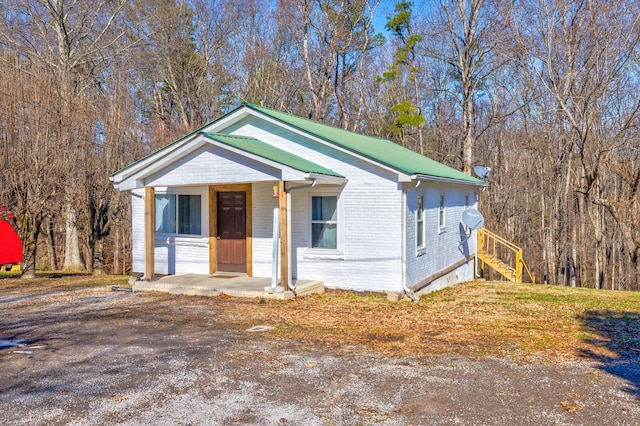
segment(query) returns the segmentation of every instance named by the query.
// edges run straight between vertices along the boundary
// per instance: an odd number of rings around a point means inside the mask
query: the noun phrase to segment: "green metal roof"
[[[214,140],[287,166],[306,173],[316,173],[330,176],[343,177],[336,172],[272,146],[253,138],[233,136],[216,133],[204,133],[202,130],[244,107],[254,110],[282,123],[374,161],[410,175],[424,175],[439,178],[450,179],[478,185],[485,185],[483,181],[405,148],[387,139],[359,134],[293,115],[248,103],[244,103],[236,109],[150,154],[129,164],[113,174],[112,178],[118,174],[135,167],[147,159],[197,134],[201,133]]]
[[[460,171],[403,147],[387,139],[359,134],[300,117],[245,102],[246,106],[279,121],[351,151],[410,175],[426,175],[441,178],[459,180],[477,184],[485,184],[482,180],[472,177]]]
[[[288,152],[265,143],[255,138],[215,133],[201,132],[204,136],[221,143],[258,156],[275,162],[305,173],[314,173],[343,178],[343,176],[331,170]]]

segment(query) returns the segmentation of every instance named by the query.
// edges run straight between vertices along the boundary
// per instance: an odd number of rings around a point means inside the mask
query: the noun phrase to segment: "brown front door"
[[[247,249],[246,228],[246,217],[247,213],[246,196],[246,191],[231,191],[229,192],[217,192],[217,227],[218,231],[217,240],[217,270],[223,272],[232,272],[247,273],[247,268],[246,255]]]

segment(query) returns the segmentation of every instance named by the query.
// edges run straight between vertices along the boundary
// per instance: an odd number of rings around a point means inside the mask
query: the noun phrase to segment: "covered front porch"
[[[328,201],[336,214],[338,194],[347,182],[345,177],[327,168],[251,137],[209,133],[200,131],[157,152],[154,159],[145,158],[111,177],[118,189],[132,191],[133,242],[134,248],[133,271],[142,273],[150,288],[163,286],[152,284],[158,276],[169,275],[180,276],[182,281],[192,281],[191,274],[224,281],[212,283],[207,288],[228,288],[237,282],[215,276],[218,274],[235,274],[249,278],[263,277],[250,285],[264,294],[267,287],[297,295],[297,279],[316,280],[324,268],[311,257],[305,270],[298,261],[311,246],[312,226],[316,233],[332,227],[335,241],[335,218],[311,225],[310,203]],[[292,221],[296,227],[297,242],[292,245]],[[322,192],[313,197],[309,191]],[[211,291],[203,287],[197,291]]]
[[[295,290],[286,290],[280,286],[273,288],[271,278],[249,277],[245,275],[217,274],[212,275],[186,274],[181,274],[162,277],[153,281],[134,281],[133,286],[133,291],[155,291],[173,294],[203,296],[215,296],[226,295],[234,297],[267,298],[284,300],[299,296],[324,292],[324,285],[322,281],[316,280],[293,280]]]
[[[193,282],[193,277],[206,278],[205,283],[213,288],[231,288],[231,284],[242,282],[250,292],[258,291],[268,293],[304,294],[305,290],[298,291],[297,283],[320,282],[315,274],[304,273],[301,277],[295,255],[301,243],[292,244],[292,222],[305,225],[307,202],[312,198],[305,191],[315,187],[340,188],[335,179],[326,179],[312,175],[296,181],[256,181],[249,183],[221,183],[186,187],[160,188],[160,196],[154,186],[145,187],[144,200],[144,244],[145,248],[144,267],[144,280],[154,282],[159,276],[170,275],[161,279],[166,283],[172,280],[171,276],[179,277],[181,281]],[[190,214],[191,220],[203,225],[197,225],[198,235],[175,235],[158,231],[166,228],[167,216],[170,224],[177,221],[176,229],[183,228],[182,221],[186,214],[182,209],[183,194],[189,191],[198,194],[197,215]],[[292,215],[292,190],[298,194],[298,210]],[[166,202],[167,194],[178,194],[175,198],[175,206]],[[166,211],[178,211],[177,220]],[[195,196],[189,195],[187,199],[192,200]],[[184,229],[194,228],[190,225]]]

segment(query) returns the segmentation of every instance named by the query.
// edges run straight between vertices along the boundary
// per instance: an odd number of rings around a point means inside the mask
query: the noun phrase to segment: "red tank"
[[[22,260],[22,245],[18,236],[8,222],[0,220],[0,266],[10,264],[19,264]]]

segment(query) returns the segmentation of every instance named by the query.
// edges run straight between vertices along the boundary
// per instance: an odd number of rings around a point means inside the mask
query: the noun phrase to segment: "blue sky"
[[[373,21],[376,34],[377,33],[383,33],[386,37],[388,34],[384,27],[387,21],[387,17],[392,15],[394,6],[396,2],[395,0],[382,0],[379,5],[374,16],[374,21]]]

